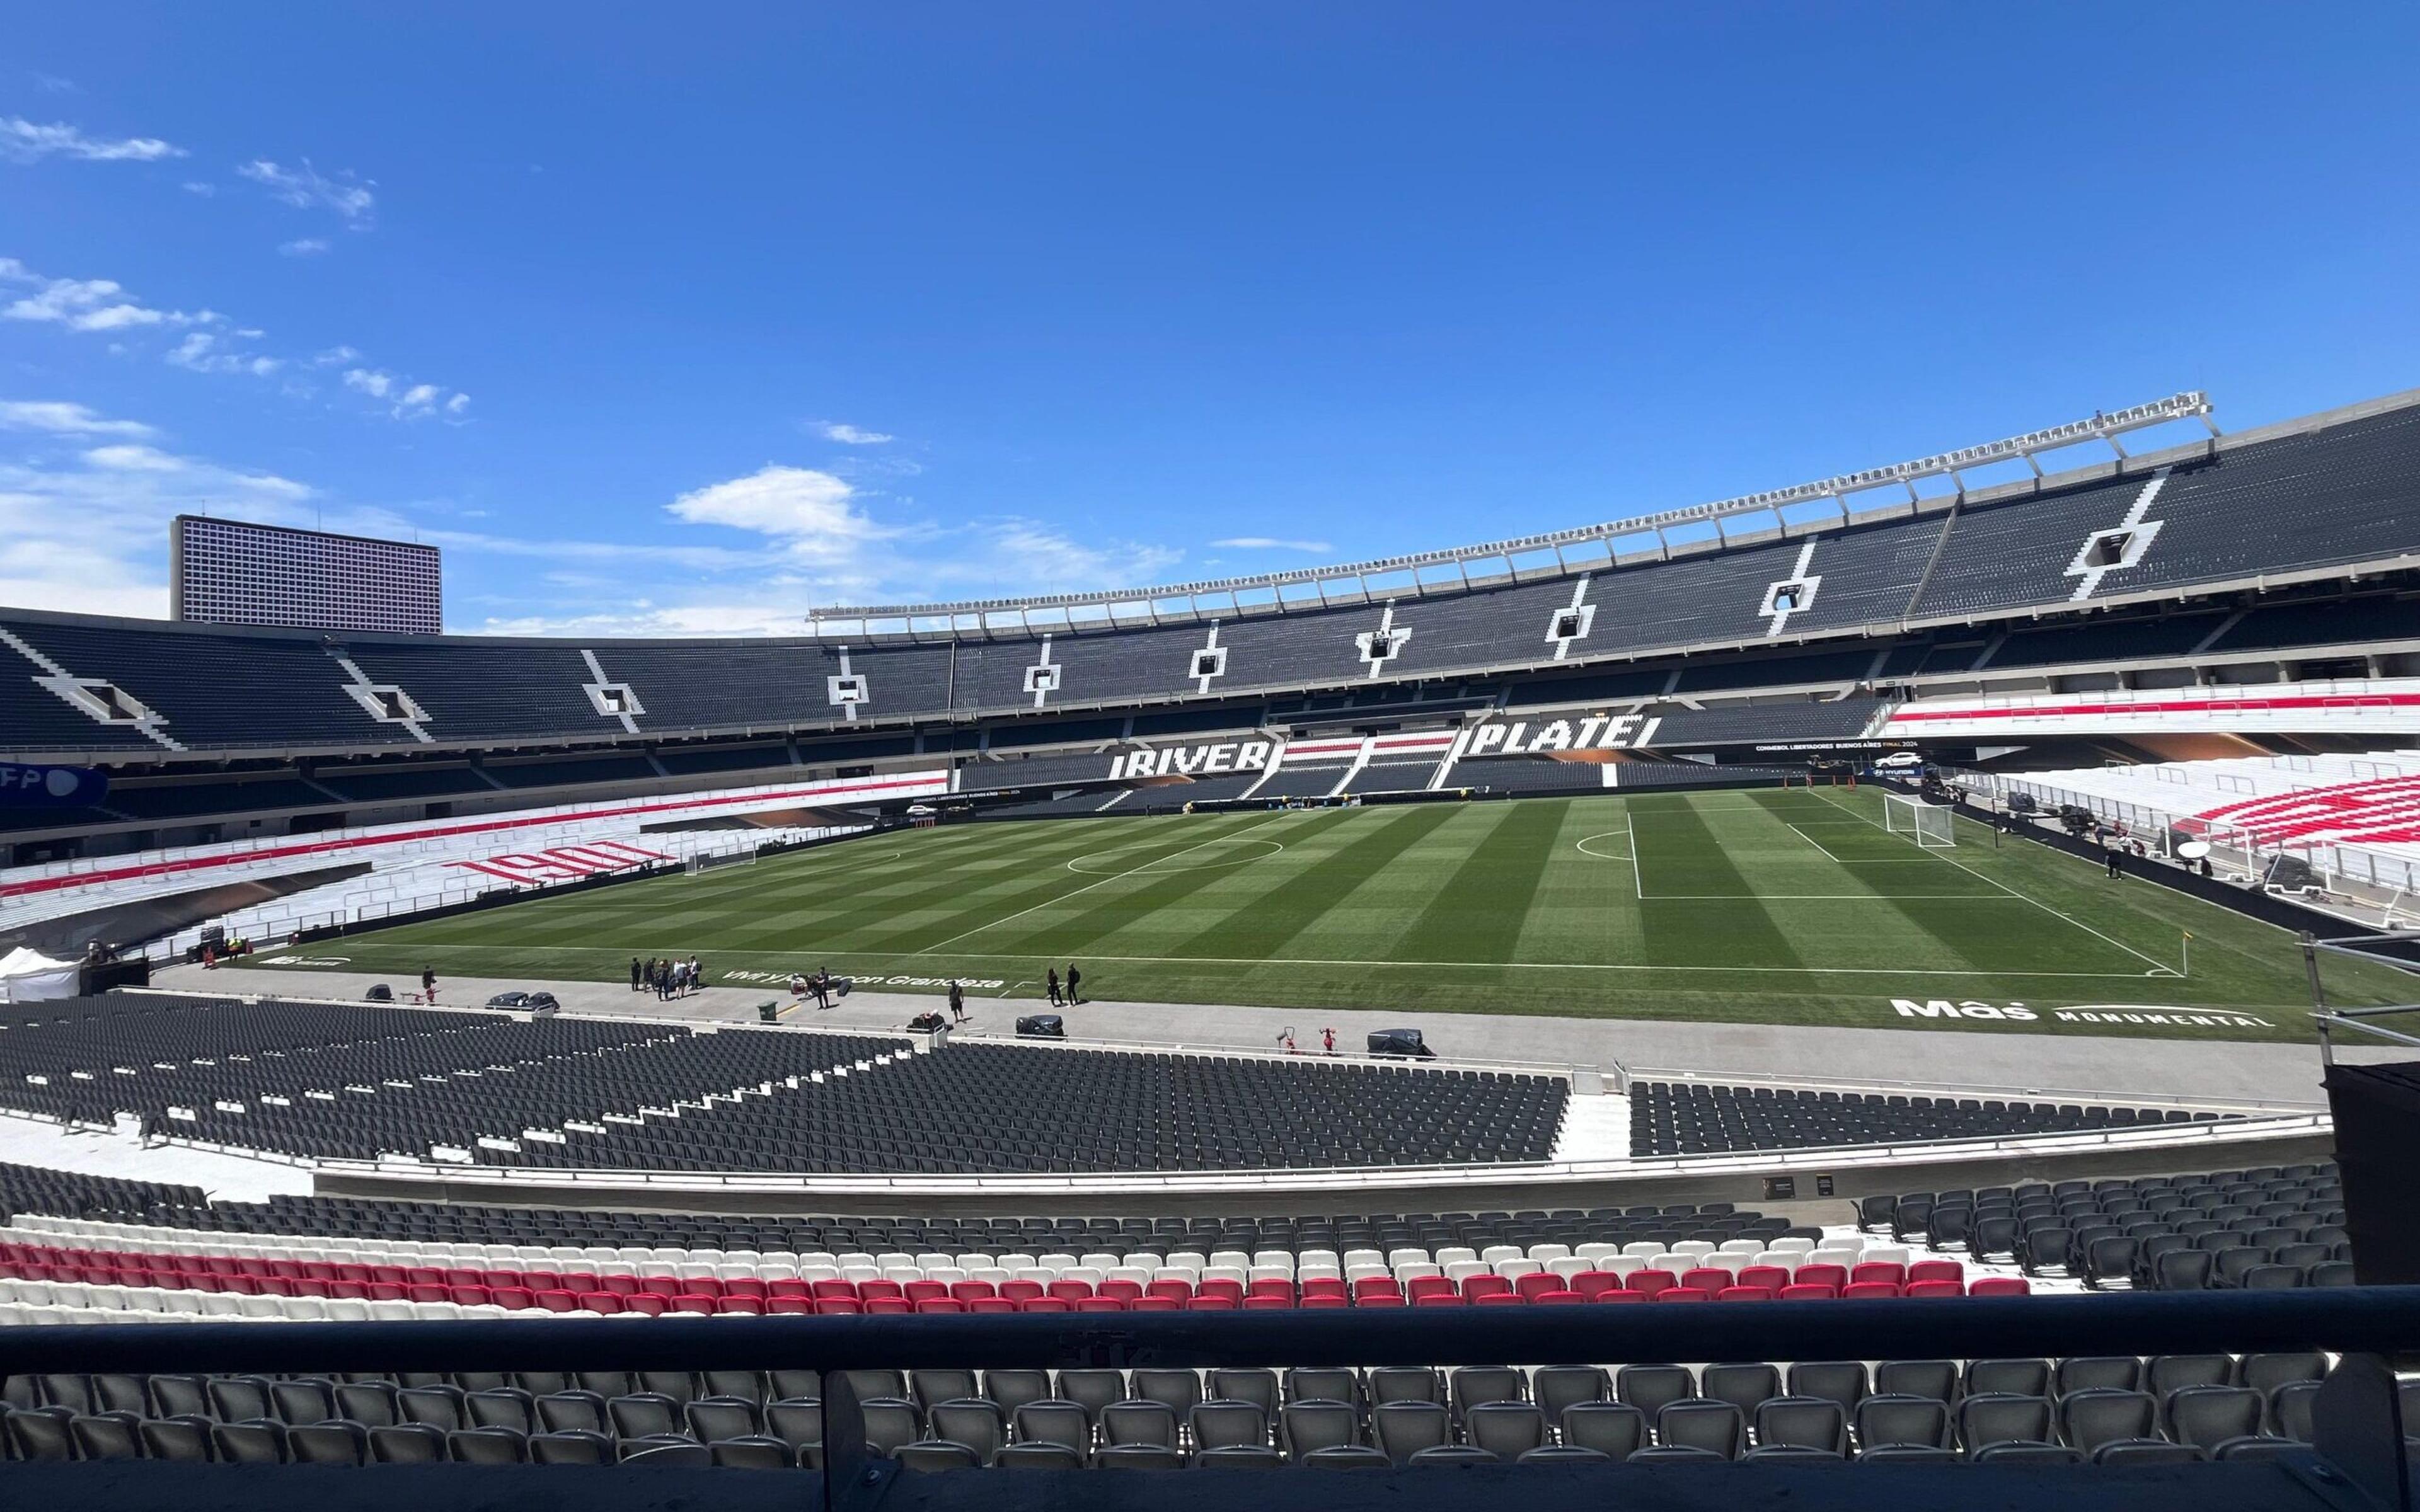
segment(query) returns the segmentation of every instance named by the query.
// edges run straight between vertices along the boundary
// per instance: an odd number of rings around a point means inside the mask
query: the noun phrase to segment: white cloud
[[[120,331],[142,326],[207,324],[221,318],[208,310],[193,314],[147,307],[118,283],[105,279],[55,279],[39,275],[16,259],[0,256],[0,286],[14,285],[31,290],[0,307],[0,318],[55,323],[76,332]]]
[[[205,181],[190,180],[182,183],[181,188],[187,193],[205,198],[214,197],[218,192],[217,185]]]
[[[420,409],[433,407],[439,399],[441,392],[435,385],[421,383],[411,387],[402,395],[398,402],[404,409]]]
[[[153,427],[135,421],[105,419],[82,404],[53,401],[0,401],[0,428],[42,432],[65,436],[147,438],[155,434]]]
[[[341,345],[318,353],[313,360],[314,364],[319,366],[338,365],[357,361],[363,355],[351,346]]]
[[[1277,538],[1261,536],[1242,536],[1215,540],[1209,544],[1215,548],[1240,549],[1271,549],[1295,551],[1315,554],[1326,554],[1333,550],[1330,543],[1319,540]]]
[[[84,162],[149,162],[187,155],[183,150],[157,138],[100,139],[85,135],[80,129],[62,123],[42,125],[16,116],[0,117],[0,158],[25,164],[54,156]]]
[[[112,444],[56,453],[30,462],[0,463],[0,603],[37,609],[161,617],[166,609],[164,534],[167,521],[178,513],[203,513],[276,523],[310,525],[314,490],[293,479],[235,469],[139,444]],[[134,423],[100,421],[85,412],[37,418],[34,427],[60,434],[125,434],[88,427]]]
[[[85,461],[97,468],[116,471],[177,472],[185,471],[188,466],[185,460],[147,445],[136,444],[117,444],[90,449],[82,454]]]
[[[306,257],[323,255],[331,250],[333,243],[322,238],[302,238],[282,243],[277,249],[281,255],[291,257]]]
[[[895,440],[892,435],[864,429],[846,423],[827,421],[810,422],[813,430],[826,439],[839,443],[855,446],[881,445]]]
[[[191,332],[165,358],[169,363],[196,372],[242,374],[257,377],[271,376],[285,365],[282,359],[254,353],[223,349],[220,336],[208,332]],[[240,332],[229,333],[236,336],[259,335],[258,332]]]
[[[723,525],[770,536],[792,562],[834,566],[853,562],[863,548],[886,534],[850,502],[855,491],[845,480],[820,471],[768,464],[754,473],[681,494],[667,509],[672,516],[688,523]]]
[[[466,411],[471,402],[468,395],[458,392],[450,394],[440,385],[425,382],[411,382],[384,370],[355,367],[347,369],[341,377],[345,387],[380,401],[390,401],[389,413],[396,419],[411,420],[441,413],[458,418]],[[323,352],[320,361],[325,362],[335,354]],[[349,353],[351,348],[338,348]]]
[[[457,392],[446,400],[444,408],[449,414],[458,417],[466,412],[471,403],[471,398],[467,393]]]
[[[367,225],[376,204],[369,182],[346,170],[332,176],[321,174],[306,158],[298,168],[287,168],[271,160],[259,159],[238,166],[238,175],[260,185],[281,202],[301,208],[327,208],[358,229]]]
[[[386,398],[395,384],[392,375],[382,372],[355,368],[344,372],[343,381],[347,387],[374,397]]]

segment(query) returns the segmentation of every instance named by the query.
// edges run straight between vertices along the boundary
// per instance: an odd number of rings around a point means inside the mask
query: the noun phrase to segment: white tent
[[[0,957],[0,1002],[26,1002],[76,996],[80,986],[80,968],[76,964],[50,959],[28,948],[20,947]]]

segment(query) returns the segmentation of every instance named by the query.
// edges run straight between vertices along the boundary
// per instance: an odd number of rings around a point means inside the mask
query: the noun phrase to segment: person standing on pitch
[[[2120,843],[2115,839],[2104,841],[2104,856],[2108,877],[2112,879],[2120,878],[2122,874],[2121,858],[2123,854]]]
[[[422,975],[423,998],[427,1004],[433,1005],[437,1002],[437,982],[433,968],[425,966]]]
[[[1047,973],[1047,989],[1048,1002],[1053,1006],[1063,1006],[1063,996],[1060,980],[1056,967],[1050,967]]]
[[[1071,962],[1066,978],[1066,993],[1068,1005],[1080,1004],[1079,986],[1081,973],[1077,965]]]
[[[629,981],[629,989],[634,993],[641,991],[643,979],[643,964],[639,957],[634,956],[630,962]]]
[[[954,1023],[962,1024],[967,1020],[962,985],[957,980],[952,979],[948,991],[948,1005]]]

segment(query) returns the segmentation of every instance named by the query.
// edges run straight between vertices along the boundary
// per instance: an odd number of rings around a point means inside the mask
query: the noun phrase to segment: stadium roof
[[[1965,493],[1964,471],[2022,459],[2041,479],[2038,454],[2097,441],[2126,456],[2118,436],[2183,419],[2199,419],[2217,436],[2207,395],[2196,390],[2004,440],[1759,493],[1550,532],[1326,566],[1113,591],[923,603],[830,607],[811,611],[806,622],[812,636],[861,635],[884,627],[882,622],[945,622],[954,628],[979,628],[999,621],[1022,625],[1038,610],[1060,624],[1154,623],[1167,605],[1181,618],[1202,618],[1218,611],[1265,612],[1336,603],[1326,589],[1337,586],[1346,603],[1373,598],[1370,579],[1413,573],[1412,592],[1423,591],[1417,575],[1426,569],[1451,567],[1449,590],[1479,579],[1522,578],[1518,557],[1553,553],[1549,574],[1569,570],[1564,548],[1588,545],[1614,562],[1653,560],[1734,541],[1836,529],[1851,523],[1850,497],[1874,490],[1904,487],[1906,500],[1857,511],[1860,519],[1909,512],[1920,501],[1917,481],[1947,476]],[[1784,507],[1821,501],[1833,506],[1826,517],[1785,521],[1776,513]],[[1681,527],[1704,527],[1714,533],[1677,541],[1668,533]],[[1313,588],[1289,600],[1286,589]]]

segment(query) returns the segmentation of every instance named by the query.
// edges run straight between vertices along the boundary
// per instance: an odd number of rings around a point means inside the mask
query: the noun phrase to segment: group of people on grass
[[[663,958],[649,958],[644,962],[634,955],[630,964],[629,987],[633,993],[652,990],[659,1001],[684,996],[704,985],[701,963],[695,955],[685,961]]]

